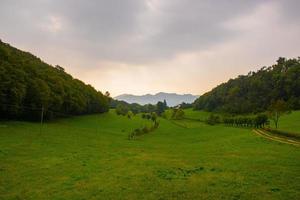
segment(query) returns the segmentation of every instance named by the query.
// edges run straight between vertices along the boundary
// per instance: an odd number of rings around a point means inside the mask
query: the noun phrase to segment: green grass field
[[[284,115],[280,118],[278,126],[278,129],[281,130],[292,132],[299,133],[300,136],[300,111],[294,111],[292,112]],[[271,121],[271,124],[270,124],[272,128],[275,128],[275,124]]]
[[[116,115],[111,112],[106,114],[69,118],[46,123],[41,130],[39,123],[19,122],[0,122],[0,199],[148,199],[290,199],[300,199],[300,148],[290,145],[268,140],[255,135],[250,129],[227,127],[222,125],[210,126],[200,122],[189,120],[184,120],[176,122],[160,119],[160,127],[153,132],[142,136],[134,140],[127,140],[128,133],[133,129],[149,123],[137,116],[132,119]],[[189,110],[189,115],[194,117],[206,115]],[[282,128],[287,122],[281,121]]]
[[[185,114],[185,118],[196,120],[204,121],[208,118],[211,113],[210,112],[202,111],[195,111],[191,108],[187,109],[184,110]]]

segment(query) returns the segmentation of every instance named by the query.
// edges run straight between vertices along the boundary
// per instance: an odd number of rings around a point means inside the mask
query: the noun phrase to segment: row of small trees
[[[227,117],[223,119],[223,123],[227,124],[227,125],[245,127],[251,127],[260,128],[264,127],[264,126],[269,124],[269,120],[267,115],[263,114],[259,114],[259,115],[251,117],[244,116],[240,117]]]
[[[143,113],[142,116],[143,119],[152,120],[154,122],[158,121],[157,120],[157,114],[154,112],[150,113]]]
[[[159,121],[155,120],[157,119],[154,120],[154,118],[149,119],[153,121],[154,122],[150,124],[152,125],[145,125],[140,128],[138,128],[134,129],[130,134],[129,132],[128,139],[130,140],[135,138],[135,137],[143,135],[149,133],[153,131],[159,127]]]
[[[217,115],[213,114],[212,114],[207,118],[206,123],[212,125],[220,123],[222,123],[233,126],[244,127],[252,127],[261,128],[269,124],[269,120],[267,115],[263,114],[259,114],[255,116],[245,116],[229,117],[225,117],[221,119],[221,117]]]
[[[228,117],[224,117],[222,120],[219,115],[211,114],[206,121],[207,123],[211,125],[224,122],[223,123],[234,126],[254,127],[259,128],[264,127],[264,126],[269,124],[269,119],[273,121],[277,130],[278,126],[278,125],[280,117],[285,114],[290,112],[288,106],[285,101],[281,100],[276,100],[278,101],[272,101],[272,102],[267,111],[266,114],[259,114],[255,116],[250,117],[248,116]]]

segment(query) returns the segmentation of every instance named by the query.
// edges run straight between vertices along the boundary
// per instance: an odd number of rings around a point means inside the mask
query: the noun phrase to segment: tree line
[[[254,113],[262,112],[267,110],[271,104],[273,102],[281,100],[285,102],[290,109],[300,109],[300,58],[294,59],[279,58],[276,64],[269,67],[264,67],[255,72],[249,72],[248,75],[242,75],[237,78],[228,80],[229,81],[218,86],[209,92],[199,97],[194,103],[194,108],[197,110],[201,110],[221,112],[237,114]]]
[[[52,66],[45,63],[40,59],[29,53],[17,49],[5,43],[0,40],[0,119],[15,119],[36,120],[40,120],[41,111],[43,111],[45,119],[49,119],[61,116],[89,114],[106,112],[109,108],[109,98],[93,88],[91,85],[88,85],[66,73],[61,66]]]
[[[253,116],[251,117],[247,116],[233,117],[227,117],[223,119],[223,123],[227,124],[227,125],[244,127],[248,127],[263,128],[264,126],[269,124],[269,120],[267,115],[263,114],[258,114],[257,116]]]
[[[119,115],[123,115],[124,116],[131,112],[134,114],[143,113],[155,113],[160,116],[164,113],[164,111],[168,108],[167,103],[164,99],[164,101],[160,101],[155,105],[150,104],[142,105],[135,103],[130,104],[124,101],[114,100],[116,99],[111,99],[111,102],[110,107],[115,109],[117,114]]]
[[[265,114],[260,114],[253,116],[229,116],[231,117],[225,116],[221,118],[219,115],[215,114],[211,114],[206,120],[206,123],[210,125],[214,125],[216,124],[223,123],[227,125],[241,127],[249,127],[262,128],[269,124],[269,119],[267,115]]]

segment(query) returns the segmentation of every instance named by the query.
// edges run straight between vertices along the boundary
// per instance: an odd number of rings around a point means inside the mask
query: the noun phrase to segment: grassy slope
[[[298,133],[300,134],[300,111],[294,111],[289,114],[283,115],[279,120],[279,125],[278,129],[281,130],[293,132]],[[274,128],[275,128],[275,124],[271,121],[271,127]]]
[[[211,112],[201,111],[194,111],[191,107],[190,109],[186,109],[184,110],[185,114],[185,118],[192,119],[194,119],[202,121],[206,120],[209,117],[210,113]]]
[[[155,132],[145,135],[134,141],[127,140],[127,135],[130,130],[146,122],[136,117],[133,121],[108,112],[107,114],[66,119],[46,124],[40,134],[38,124],[21,122],[11,122],[1,123],[0,130],[0,199],[177,199],[299,199],[300,195],[300,148],[263,139],[253,134],[250,130],[221,126],[208,126],[199,122],[186,120],[179,122],[187,124],[187,129],[163,119],[159,128]]]
[[[283,115],[280,119],[279,121],[279,125],[278,129],[280,130],[292,132],[300,134],[300,111],[292,111],[291,113]],[[210,114],[209,112],[203,111],[194,111],[191,109],[186,109],[184,110],[185,114],[185,117],[189,119],[193,119],[202,120],[202,121],[208,118]],[[275,125],[273,121],[271,119],[270,124],[271,128],[275,128]]]

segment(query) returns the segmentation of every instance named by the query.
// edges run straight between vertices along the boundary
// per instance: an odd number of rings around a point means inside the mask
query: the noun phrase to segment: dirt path
[[[275,141],[279,142],[293,145],[298,146],[300,147],[300,142],[295,140],[290,139],[277,136],[275,136],[265,131],[257,129],[253,129],[253,132],[262,137]]]

